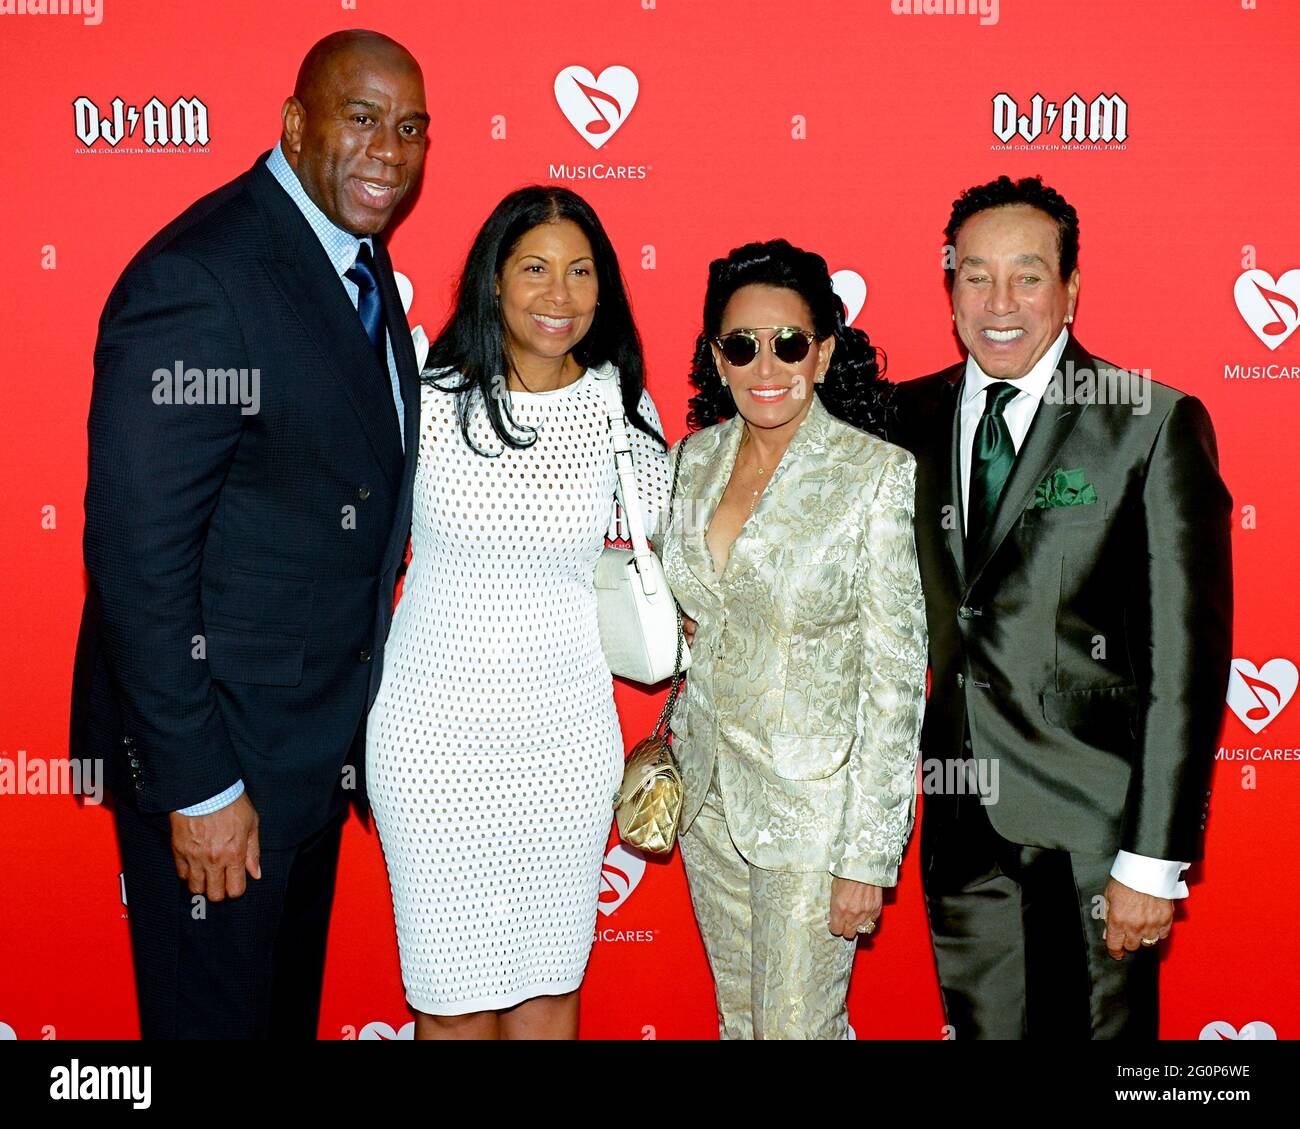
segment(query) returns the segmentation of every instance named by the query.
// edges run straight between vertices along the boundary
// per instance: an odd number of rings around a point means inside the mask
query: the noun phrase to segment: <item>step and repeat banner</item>
[[[1162,1035],[1171,1038],[1294,1038],[1300,1030],[1295,860],[1300,827],[1300,706],[1295,705],[1300,614],[1294,594],[1300,400],[1300,218],[1297,209],[1300,5],[1291,0],[738,0],[342,0],[0,0],[0,49],[9,107],[0,128],[5,206],[0,486],[0,1039],[133,1037],[138,1033],[125,904],[110,810],[97,801],[95,766],[68,765],[67,715],[74,642],[85,585],[81,547],[92,351],[99,312],[119,272],[147,238],[201,195],[239,174],[279,139],[279,111],[307,47],[333,29],[368,26],[401,40],[423,64],[432,123],[422,189],[388,239],[395,265],[410,283],[410,324],[437,331],[473,233],[504,193],[527,183],[561,183],[587,196],[608,228],[623,265],[648,360],[648,385],[672,442],[684,433],[689,368],[709,261],[746,241],[782,236],[827,258],[850,317],[885,351],[892,380],[915,378],[960,358],[942,278],[943,225],[960,190],[1000,175],[1041,175],[1079,209],[1082,286],[1075,329],[1087,349],[1201,397],[1211,412],[1235,509],[1235,656],[1207,815],[1207,846],[1163,957]],[[712,985],[678,857],[649,860],[611,837],[582,1009],[583,1036],[623,1039],[716,1037]],[[352,817],[345,832],[319,1033],[322,1039],[410,1038],[384,863],[374,829]],[[849,998],[857,1038],[943,1039],[946,1035],[921,897],[915,835],[877,935],[861,945]],[[629,746],[649,730],[662,699],[621,683],[615,692]]]

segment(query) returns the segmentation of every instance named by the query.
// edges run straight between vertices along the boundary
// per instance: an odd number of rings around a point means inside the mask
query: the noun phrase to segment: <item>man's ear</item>
[[[291,159],[297,156],[301,148],[303,131],[305,127],[306,111],[302,104],[296,97],[291,96],[283,102],[281,114],[282,124],[282,138],[286,155]]]

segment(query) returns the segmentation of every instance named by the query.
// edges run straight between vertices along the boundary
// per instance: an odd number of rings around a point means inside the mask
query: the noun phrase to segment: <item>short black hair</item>
[[[954,249],[958,231],[967,220],[982,211],[1012,205],[1027,205],[1042,211],[1056,223],[1058,232],[1059,273],[1062,281],[1068,280],[1077,265],[1079,246],[1079,224],[1076,210],[1053,188],[1043,183],[1041,177],[1027,177],[1013,181],[1005,174],[993,181],[968,188],[954,201],[950,218],[944,232],[945,247]],[[954,282],[956,266],[954,255],[945,255],[945,280],[950,291]]]

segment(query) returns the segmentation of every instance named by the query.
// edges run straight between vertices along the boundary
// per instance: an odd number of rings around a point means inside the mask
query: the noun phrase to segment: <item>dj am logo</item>
[[[210,141],[208,109],[202,99],[180,97],[167,104],[155,96],[141,106],[128,105],[118,96],[110,101],[107,115],[91,98],[80,96],[73,101],[75,135],[87,151],[144,152],[180,152],[205,150]]]
[[[1270,350],[1277,350],[1300,326],[1300,268],[1286,271],[1275,281],[1269,273],[1260,269],[1248,269],[1238,276],[1234,285],[1234,299],[1239,312],[1246,324]]]
[[[1123,148],[1128,136],[1128,105],[1118,93],[1109,95],[1099,94],[1088,103],[1077,94],[1070,95],[1063,103],[1047,100],[1039,93],[1034,94],[1023,109],[1010,94],[998,93],[992,99],[992,131],[1002,145],[1014,148],[1056,148],[1053,138],[1058,137],[1063,146],[1073,148]]]
[[[1294,695],[1300,680],[1300,673],[1295,664],[1284,658],[1271,659],[1258,668],[1249,660],[1235,657],[1232,662],[1226,701],[1233,712],[1252,733],[1258,734],[1278,716]]]
[[[636,75],[626,66],[609,66],[596,78],[588,68],[575,65],[563,68],[555,78],[554,91],[557,104],[574,129],[595,149],[599,149],[610,140],[626,121],[638,98],[639,82]]]
[[[600,889],[597,909],[606,916],[613,914],[627,900],[643,878],[646,868],[646,859],[640,852],[618,843],[608,851],[603,862]]]

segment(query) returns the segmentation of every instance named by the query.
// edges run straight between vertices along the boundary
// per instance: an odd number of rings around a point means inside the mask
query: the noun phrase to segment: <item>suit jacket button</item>
[[[369,663],[372,658],[372,651],[369,649],[363,649],[359,655],[359,661],[362,663]]]
[[[363,501],[368,499],[371,493],[371,488],[367,485],[363,484],[358,489],[358,497]]]
[[[973,614],[973,610],[968,606],[964,605],[958,608],[958,617],[964,620],[972,618]]]
[[[958,672],[956,676],[956,683],[959,688],[963,687],[965,682],[964,673]]]

